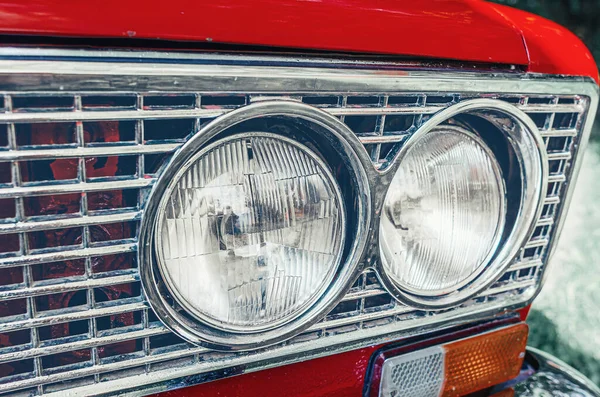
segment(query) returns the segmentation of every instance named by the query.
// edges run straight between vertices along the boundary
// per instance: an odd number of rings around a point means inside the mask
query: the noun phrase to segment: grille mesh
[[[11,92],[4,92],[0,117],[0,276],[0,392],[20,390],[26,393],[41,394],[102,382],[109,391],[111,381],[187,367],[190,373],[214,369],[228,360],[257,353],[220,353],[189,345],[167,330],[149,309],[140,287],[136,259],[137,235],[145,198],[166,159],[188,136],[219,115],[253,101],[264,94],[234,93],[225,96],[202,93],[148,93],[131,91],[114,95],[59,92],[32,96]],[[574,96],[536,96],[489,94],[516,106],[529,114],[540,129],[548,150],[550,177],[544,207],[533,236],[511,267],[492,287],[460,307],[436,312],[421,311],[399,304],[386,293],[370,270],[362,274],[344,300],[318,324],[281,346],[291,346],[329,337],[333,344],[339,337],[392,324],[417,324],[421,319],[458,315],[477,305],[482,308],[534,293],[561,199],[589,98]],[[349,126],[363,143],[377,169],[385,169],[403,142],[435,113],[455,103],[475,96],[466,94],[322,95],[317,92],[298,95],[294,98],[330,112]]]

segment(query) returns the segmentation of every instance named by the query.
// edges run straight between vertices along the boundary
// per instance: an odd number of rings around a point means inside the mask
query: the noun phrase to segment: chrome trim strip
[[[199,92],[220,94],[245,92],[282,94],[317,92],[324,94],[355,92],[371,93],[445,92],[478,93],[513,93],[517,96],[531,94],[597,96],[597,86],[588,78],[527,74],[525,78],[521,75],[501,74],[437,72],[354,69],[334,69],[255,66],[251,65],[238,66],[179,64],[164,64],[156,65],[141,63],[5,60],[0,60],[0,90],[13,92],[17,86],[21,95],[52,91],[59,92],[107,92],[139,90],[144,92],[157,91]],[[52,76],[61,76],[57,80]]]
[[[33,149],[26,149],[7,151],[0,151],[0,161],[12,161],[35,160],[64,158],[87,157],[119,156],[124,155],[153,154],[171,152],[181,146],[181,143],[165,143],[167,144],[123,145],[117,145],[52,149],[43,149],[39,148]]]
[[[22,221],[13,223],[0,223],[0,234],[20,233],[55,229],[91,225],[106,224],[122,222],[127,222],[140,220],[142,215],[142,211],[126,211],[112,214],[100,215],[87,215],[75,217],[61,218],[49,216],[45,216],[43,219]]]
[[[0,323],[0,332],[5,332],[14,331],[55,324],[88,319],[95,317],[107,316],[136,311],[142,310],[149,307],[145,302],[139,302],[92,309],[87,309],[74,312],[69,312],[61,314],[52,315],[39,315],[39,317],[7,323]]]
[[[135,252],[137,249],[137,243],[126,243],[128,244],[109,245],[90,248],[76,249],[66,251],[54,252],[49,252],[18,257],[12,257],[0,258],[0,269],[9,267],[38,264],[43,263],[70,260],[88,257],[110,255],[131,252]]]
[[[35,286],[23,288],[0,291],[0,300],[8,300],[29,297],[73,291],[84,289],[108,286],[116,285],[134,282],[139,280],[139,276],[136,274],[131,274],[127,275],[122,275],[87,279],[82,281],[66,281],[60,284]]]
[[[46,185],[24,186],[0,188],[0,198],[10,198],[60,194],[88,192],[108,190],[120,190],[147,187],[154,183],[154,179],[149,179],[140,178],[136,179],[126,179],[102,182],[89,182],[69,183]]]

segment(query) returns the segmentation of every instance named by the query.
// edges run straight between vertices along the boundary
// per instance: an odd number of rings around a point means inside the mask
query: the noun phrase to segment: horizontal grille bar
[[[151,144],[139,145],[135,144],[129,145],[113,145],[89,147],[64,148],[56,149],[27,149],[7,151],[0,151],[0,161],[44,160],[61,158],[94,157],[150,154],[172,152],[182,145],[180,143],[166,143],[162,144]]]
[[[549,226],[554,224],[554,219],[550,217],[543,217],[535,224],[538,226]]]
[[[548,130],[541,130],[540,132],[542,137],[573,137],[578,135],[579,131],[576,129],[552,129]]]
[[[0,258],[0,268],[5,268],[17,266],[38,264],[52,262],[70,260],[96,256],[105,255],[112,255],[122,253],[133,252],[137,250],[137,243],[126,243],[128,244],[109,245],[98,247],[78,249],[56,252],[51,252],[36,254],[32,254],[27,256]]]
[[[525,244],[525,249],[531,248],[544,246],[548,245],[549,241],[546,237],[543,237],[539,238],[533,238]]]
[[[39,231],[90,225],[107,224],[121,222],[126,222],[135,221],[141,219],[142,211],[128,211],[118,213],[102,215],[92,215],[59,219],[43,220],[31,220],[18,222],[7,224],[0,224],[0,234],[4,234],[28,232]]]
[[[543,263],[539,258],[537,259],[533,259],[521,261],[517,262],[509,267],[508,271],[511,271],[509,272],[525,269],[539,267],[543,265]]]
[[[4,291],[0,291],[0,300],[6,300],[44,295],[61,293],[65,292],[91,288],[110,286],[134,282],[139,280],[139,277],[136,272],[131,274],[107,277],[89,278],[85,280],[77,281],[65,281],[59,284],[38,286],[17,289]]]
[[[98,337],[55,345],[49,345],[25,350],[6,353],[0,353],[0,363],[37,357],[53,354],[57,354],[72,351],[112,344],[136,339],[164,335],[170,331],[162,326],[148,328],[127,332],[118,333],[111,335]]]
[[[560,197],[558,196],[550,196],[545,198],[544,199],[544,204],[556,204],[560,203]]]
[[[148,178],[138,178],[136,179],[127,179],[110,181],[96,182],[83,182],[67,184],[45,185],[28,186],[0,188],[0,198],[9,198],[24,197],[73,193],[89,192],[111,190],[141,188],[150,186],[154,181],[154,179]]]
[[[29,329],[37,327],[89,319],[97,317],[107,316],[136,311],[148,308],[148,306],[144,301],[120,305],[69,312],[59,314],[45,315],[24,320],[20,320],[8,323],[0,323],[0,332],[6,332]]]
[[[0,123],[24,123],[70,121],[83,121],[124,120],[146,119],[211,118],[218,117],[232,110],[224,108],[210,109],[203,109],[139,110],[99,111],[46,112],[33,112],[11,113],[0,114]],[[389,106],[387,107],[364,107],[324,108],[323,110],[335,116],[350,115],[408,114],[429,114],[434,113],[445,108],[447,106],[411,106],[399,107]],[[516,104],[518,108],[529,113],[541,113],[552,112],[577,113],[584,110],[583,106],[576,104],[571,105],[561,104],[535,105],[524,105]]]
[[[364,144],[371,144],[392,143],[396,143],[404,141],[410,134],[399,134],[397,135],[382,135],[376,136],[378,135],[368,136],[359,136],[360,142]]]
[[[197,347],[186,349],[183,351],[174,351],[154,356],[148,356],[130,359],[125,361],[116,362],[104,364],[98,364],[94,366],[87,367],[50,375],[43,375],[32,379],[28,379],[6,384],[0,384],[0,392],[6,392],[18,389],[44,384],[70,380],[74,378],[103,373],[111,372],[139,366],[162,361],[166,361],[179,358],[192,356],[196,354],[202,353],[207,351],[207,349]]]
[[[559,152],[557,153],[548,153],[548,160],[567,160],[571,159],[571,153],[569,152]]]
[[[231,110],[225,109],[176,109],[172,110],[129,110],[109,111],[45,112],[37,113],[33,112],[11,113],[0,114],[0,123],[39,123],[75,121],[108,121],[112,120],[161,119],[202,118],[212,118],[217,117],[226,113]]]
[[[550,175],[548,178],[548,182],[551,183],[561,183],[566,181],[566,179],[565,175],[561,174],[557,175]]]

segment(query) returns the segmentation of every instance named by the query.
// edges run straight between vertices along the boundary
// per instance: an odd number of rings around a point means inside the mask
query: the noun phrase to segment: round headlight
[[[216,142],[195,154],[172,178],[159,204],[154,235],[158,267],[168,291],[189,314],[219,329],[241,332],[255,332],[273,328],[290,321],[304,312],[318,299],[332,282],[341,259],[345,236],[343,204],[338,186],[325,165],[309,148],[289,139],[266,132],[232,136]]]
[[[428,296],[447,293],[458,288],[477,276],[495,252],[503,232],[505,216],[505,188],[499,165],[491,151],[481,139],[464,129],[449,126],[439,127],[424,135],[410,147],[402,159],[390,186],[384,203],[380,226],[380,245],[382,262],[384,270],[394,283],[407,292]]]
[[[525,113],[508,103],[488,98],[466,100],[435,114],[403,145],[397,157],[397,166],[382,202],[379,230],[379,260],[376,265],[381,282],[395,298],[411,306],[426,309],[440,309],[458,305],[484,290],[498,280],[514,261],[518,261],[527,241],[534,231],[542,209],[548,174],[545,145],[535,124]]]

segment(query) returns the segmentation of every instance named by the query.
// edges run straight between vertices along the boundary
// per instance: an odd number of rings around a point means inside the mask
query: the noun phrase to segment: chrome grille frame
[[[497,74],[420,71],[401,71],[397,65],[310,61],[306,68],[284,58],[266,58],[273,66],[261,66],[265,58],[214,56],[182,54],[100,52],[107,62],[89,60],[96,53],[43,50],[3,49],[0,53],[0,92],[4,95],[4,113],[0,114],[0,123],[7,126],[7,148],[0,151],[0,162],[10,162],[11,182],[0,186],[0,198],[15,201],[15,218],[0,224],[0,235],[18,234],[20,251],[13,255],[0,254],[0,268],[22,267],[24,282],[0,289],[0,300],[26,299],[28,311],[21,316],[0,319],[0,333],[30,329],[30,343],[13,348],[0,348],[0,363],[33,359],[33,373],[0,381],[0,393],[19,390],[38,394],[103,393],[131,390],[136,394],[167,389],[165,384],[145,389],[146,385],[192,375],[194,384],[210,378],[210,372],[243,365],[243,373],[339,352],[498,315],[527,305],[537,294],[564,217],[565,208],[573,191],[571,181],[576,177],[580,149],[586,145],[598,103],[598,88],[590,79],[526,74]],[[379,157],[385,144],[400,145],[423,123],[423,119],[461,100],[480,97],[505,99],[528,114],[539,114],[540,133],[548,145],[552,138],[565,138],[565,148],[548,154],[548,160],[558,162],[560,172],[551,174],[544,212],[536,225],[546,231],[529,240],[520,257],[497,283],[458,307],[440,311],[417,310],[393,301],[367,268],[341,302],[356,309],[338,310],[293,339],[271,348],[249,353],[220,353],[182,343],[152,350],[149,338],[171,333],[161,322],[153,320],[143,295],[95,304],[93,288],[139,282],[138,268],[112,271],[99,277],[92,273],[91,261],[95,256],[136,252],[138,240],[117,241],[112,244],[89,244],[89,226],[117,222],[139,222],[143,214],[143,203],[158,174],[145,173],[144,155],[174,152],[186,139],[145,142],[144,120],[193,118],[195,132],[202,126],[202,120],[215,118],[236,107],[205,108],[201,98],[217,94],[244,95],[244,104],[271,98],[305,101],[307,97],[336,97],[336,104],[319,107],[344,121],[352,116],[377,116],[373,132],[357,132],[358,139],[369,148],[375,170],[385,170],[389,163]],[[76,143],[68,147],[22,149],[16,144],[15,123],[76,122]],[[18,162],[59,158],[79,158],[77,181],[60,184],[23,183]],[[81,208],[79,215],[32,217],[25,216],[24,198],[66,193],[82,193]],[[100,145],[86,145],[83,122],[104,120],[132,120],[136,125],[134,141]],[[96,156],[136,155],[136,174],[129,178],[86,180],[84,159]],[[83,239],[80,247],[67,250],[29,250],[27,233],[66,227],[82,227]],[[85,196],[89,193],[116,189],[139,189],[137,208],[89,213]],[[84,259],[86,266],[85,276],[71,279],[33,281],[30,266],[72,259]],[[12,98],[23,96],[72,96],[74,105],[70,111],[13,112]],[[85,308],[37,313],[34,299],[38,296],[84,290],[88,298]],[[45,343],[38,337],[38,327],[85,319],[90,325],[87,336]],[[86,95],[134,95],[135,110],[85,110],[81,104]],[[64,370],[45,371],[41,361],[44,356],[82,349],[91,349],[91,360]],[[143,99],[155,94],[191,94],[195,97],[192,109],[146,109]],[[127,340],[142,340],[139,354],[120,361],[109,361],[98,358],[98,347]],[[96,317],[140,312],[141,324],[116,333],[97,330]],[[397,115],[415,115],[414,127],[405,133],[385,134],[385,118]],[[553,129],[556,114],[577,113],[577,120],[573,128]],[[378,97],[377,106],[353,106],[347,99],[361,96]],[[390,106],[390,98],[415,97],[415,106]],[[427,104],[430,97],[452,97],[452,102]],[[26,56],[53,57],[47,60],[29,60]]]

